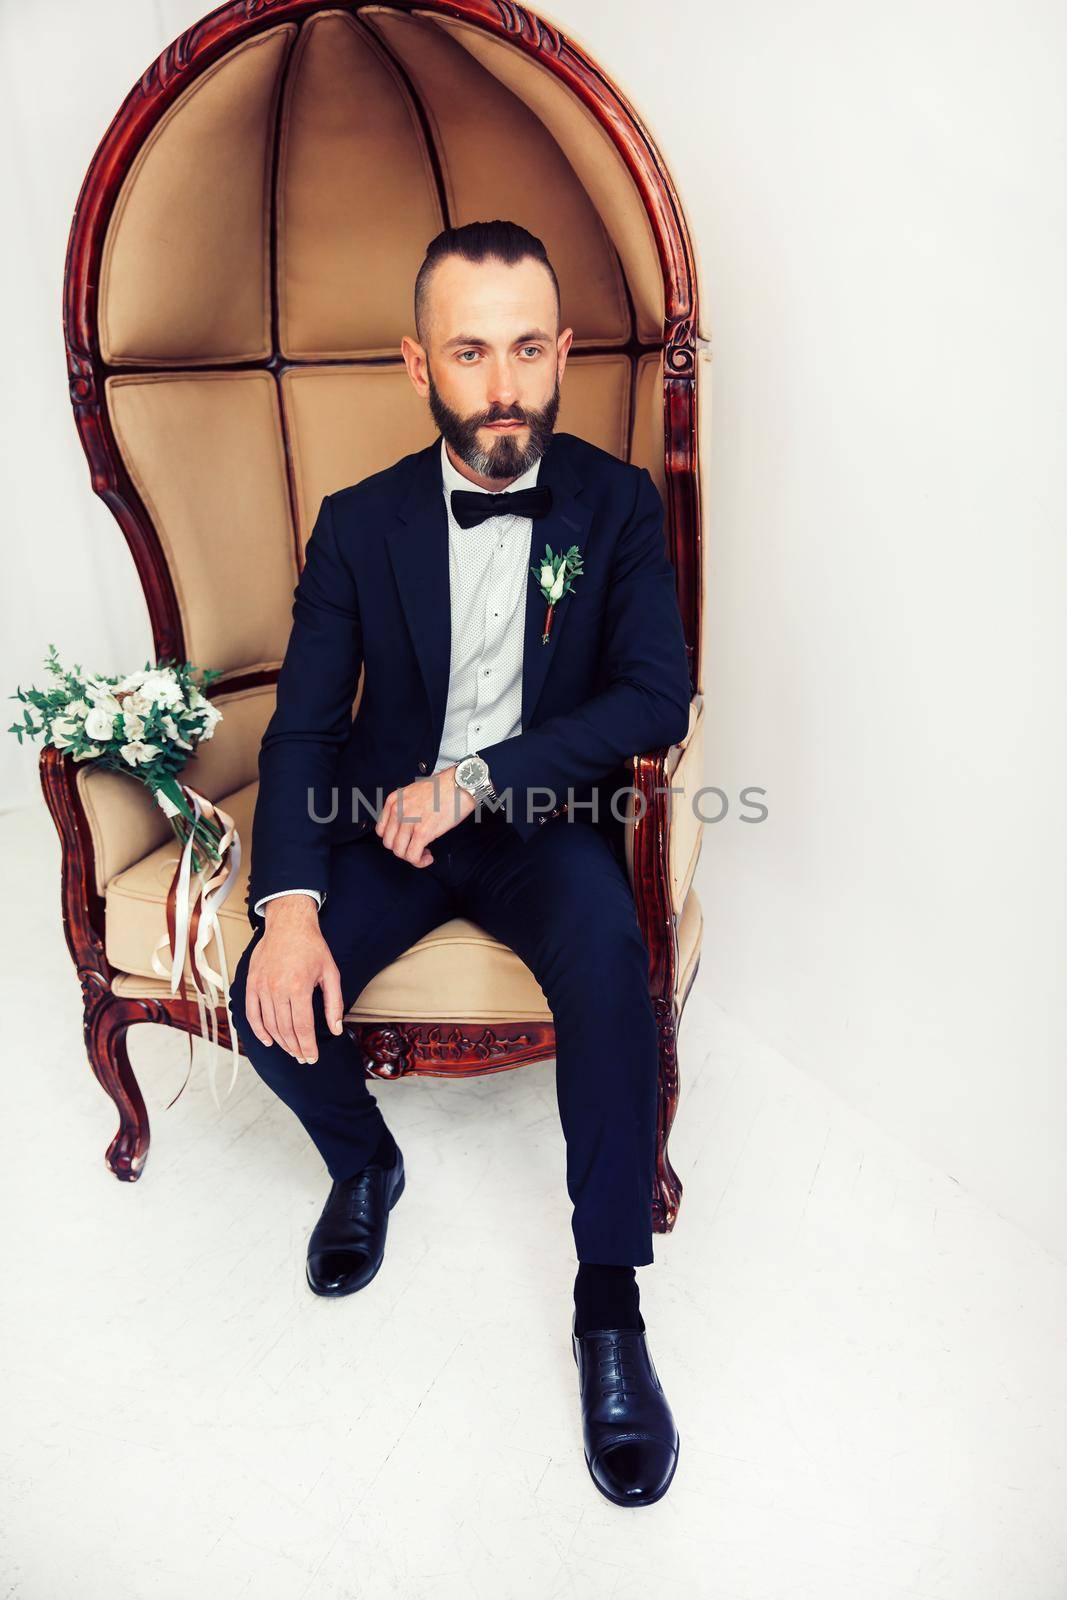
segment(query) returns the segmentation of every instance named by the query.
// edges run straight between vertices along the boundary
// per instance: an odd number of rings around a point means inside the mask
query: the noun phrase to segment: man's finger
[[[394,852],[401,859],[408,859],[411,849],[411,845],[414,828],[409,822],[399,827],[394,846]]]
[[[273,1000],[268,990],[263,990],[259,996],[263,1024],[271,1036],[273,1040],[284,1047],[275,1013]]]
[[[276,1037],[288,1053],[299,1059],[300,1051],[293,1029],[288,992],[279,990],[271,994],[277,1028]]]
[[[425,821],[427,816],[425,807],[416,798],[413,791],[409,790],[402,796],[398,795],[397,808],[401,826],[414,828]]]
[[[381,839],[386,848],[392,848],[392,840],[395,836],[397,824],[396,820],[395,807],[388,803],[383,811],[381,822],[380,833]]]
[[[393,792],[393,815],[397,825],[398,832],[406,837],[410,830],[422,820],[421,809],[414,800],[410,786]]]
[[[336,964],[331,961],[325,965],[322,976],[322,986],[325,1013],[328,1026],[334,1034],[340,1034],[343,1029],[343,1021],[344,1007],[339,972]]]
[[[251,985],[246,985],[245,1013],[248,1024],[257,1039],[268,1047],[274,1042],[267,1030],[262,1019],[259,996],[257,988]]]
[[[306,993],[296,993],[291,998],[291,1009],[295,1033],[299,1050],[305,1062],[313,1064],[317,1059],[317,1042],[314,1029],[314,1020],[310,996]]]

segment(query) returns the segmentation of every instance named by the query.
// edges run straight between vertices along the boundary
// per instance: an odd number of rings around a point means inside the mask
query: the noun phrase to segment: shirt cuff
[[[298,889],[294,888],[275,892],[260,898],[254,908],[254,914],[263,916],[262,907],[269,901],[287,894],[304,893],[315,898],[317,909],[321,909],[325,897],[316,889]]]

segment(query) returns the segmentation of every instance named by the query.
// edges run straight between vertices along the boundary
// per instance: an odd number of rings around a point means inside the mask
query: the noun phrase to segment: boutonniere
[[[582,575],[582,557],[578,546],[573,545],[564,553],[557,555],[553,553],[550,546],[546,544],[544,557],[538,566],[532,566],[530,570],[538,578],[541,590],[547,604],[541,642],[547,645],[556,602],[565,594],[571,591],[573,578]]]

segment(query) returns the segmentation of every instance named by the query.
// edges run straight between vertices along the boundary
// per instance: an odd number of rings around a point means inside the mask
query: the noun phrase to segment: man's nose
[[[508,368],[500,367],[491,376],[487,397],[488,407],[508,411],[516,408],[518,389],[514,374]]]

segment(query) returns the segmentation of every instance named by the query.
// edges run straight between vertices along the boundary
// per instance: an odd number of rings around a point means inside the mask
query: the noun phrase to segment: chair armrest
[[[97,894],[103,895],[109,881],[118,873],[156,848],[172,835],[169,821],[146,789],[136,780],[113,770],[71,764],[74,784],[86,820],[91,841],[92,878]]]
[[[97,893],[102,895],[111,878],[172,837],[170,823],[142,785],[123,774],[79,764],[75,782],[92,841],[93,879]],[[274,683],[228,693],[221,692],[211,697],[223,714],[211,740],[203,743],[180,775],[180,780],[213,801],[223,801],[226,796],[256,780],[258,769],[258,751],[275,702]]]
[[[664,843],[668,894],[675,917],[681,913],[694,876],[702,842],[701,821],[694,799],[703,782],[704,736],[703,696],[697,693],[691,701],[689,726],[683,740],[663,751],[635,757],[633,787],[643,797],[643,806],[631,795],[624,824],[624,842],[626,865],[632,888],[635,888],[635,844],[638,827],[651,824]]]

